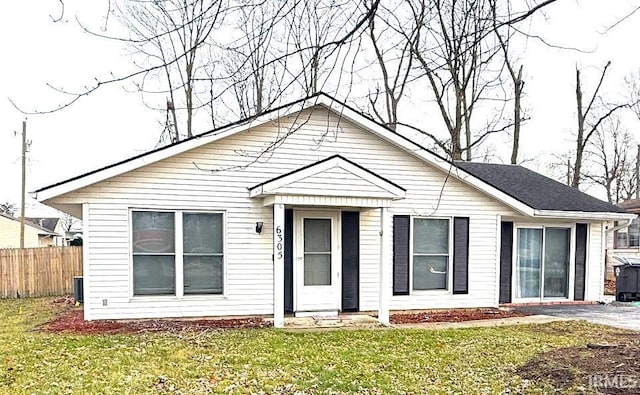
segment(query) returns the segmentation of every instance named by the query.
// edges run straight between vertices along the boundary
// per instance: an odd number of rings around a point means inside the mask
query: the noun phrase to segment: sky
[[[547,42],[559,47],[576,48],[580,51],[550,47],[537,38],[530,38],[519,47],[524,66],[526,83],[524,104],[531,119],[523,126],[521,144],[523,157],[530,159],[526,166],[548,175],[552,155],[566,151],[571,145],[571,133],[576,123],[575,96],[575,66],[582,68],[585,95],[593,91],[602,69],[608,60],[612,61],[611,71],[607,76],[603,91],[610,100],[622,99],[624,92],[623,77],[640,70],[640,49],[637,39],[640,35],[640,15],[633,16],[604,35],[605,29],[635,7],[640,6],[640,0],[559,0],[531,21],[527,29]],[[0,202],[20,203],[20,134],[24,116],[10,103],[9,98],[22,108],[30,111],[51,109],[65,101],[65,97],[51,89],[47,84],[73,91],[80,89],[94,79],[132,69],[130,58],[122,44],[97,38],[83,32],[76,21],[76,17],[91,26],[101,26],[108,2],[68,0],[64,21],[52,22],[59,13],[59,2],[51,0],[9,1],[0,15],[0,53],[4,54],[0,67],[0,168],[3,176],[0,185]],[[122,85],[109,85],[63,110],[52,114],[27,116],[27,138],[31,142],[28,155],[27,192],[152,149],[158,139],[162,115],[146,108],[139,95]],[[26,214],[32,216],[50,214],[48,210],[29,198]],[[625,126],[640,140],[640,124],[633,118],[625,117]],[[602,198],[602,191],[592,187],[586,191]],[[496,149],[508,151],[507,145]]]

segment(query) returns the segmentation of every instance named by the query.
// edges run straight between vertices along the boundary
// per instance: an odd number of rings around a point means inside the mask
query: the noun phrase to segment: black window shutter
[[[511,289],[513,256],[513,222],[502,221],[501,224],[501,234],[500,257],[499,298],[499,303],[511,303]]]
[[[342,311],[359,311],[359,212],[353,212],[343,211],[342,214],[342,301]]]
[[[404,215],[395,215],[393,218],[393,295],[409,295],[409,256],[410,224],[410,216]]]
[[[575,257],[575,272],[574,295],[574,300],[585,300],[585,287],[586,269],[587,247],[588,224],[580,223],[576,224]]]
[[[285,313],[293,313],[293,209],[285,209],[285,214],[284,245],[284,307]]]
[[[453,294],[468,294],[468,279],[469,242],[469,217],[455,217],[453,223]]]

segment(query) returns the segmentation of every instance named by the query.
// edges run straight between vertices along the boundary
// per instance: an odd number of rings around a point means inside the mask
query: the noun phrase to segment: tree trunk
[[[175,138],[174,136],[175,140],[176,143],[180,141],[180,138],[178,126],[175,104],[172,98],[170,110],[172,115],[174,126]],[[171,97],[173,97],[173,91],[171,91]]]
[[[511,158],[511,164],[517,164],[517,159],[518,155],[520,134],[521,120],[521,97],[524,84],[522,81],[522,76],[523,66],[521,65],[516,79],[514,82],[514,125],[513,142]]]
[[[578,123],[578,134],[576,140],[576,157],[573,172],[573,176],[571,186],[577,188],[578,188],[580,183],[582,162],[584,147],[584,129],[585,115],[583,112],[582,93],[581,89],[580,70],[576,68],[576,99]]]
[[[455,161],[458,160],[462,160],[461,133],[459,126],[457,129],[452,131],[451,134],[452,139],[451,140],[451,159]]]

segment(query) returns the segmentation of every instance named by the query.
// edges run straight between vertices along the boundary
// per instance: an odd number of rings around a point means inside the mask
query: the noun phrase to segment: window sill
[[[433,289],[435,290],[412,290],[408,296],[436,296],[453,295],[453,293],[449,290],[437,289]]]
[[[202,295],[194,295],[172,296],[162,295],[154,296],[150,295],[146,296],[134,296],[129,298],[129,302],[148,302],[169,301],[173,302],[178,301],[182,301],[186,300],[191,301],[197,301],[201,300],[205,301],[227,299],[227,295],[223,294],[214,294],[208,295],[204,294]]]

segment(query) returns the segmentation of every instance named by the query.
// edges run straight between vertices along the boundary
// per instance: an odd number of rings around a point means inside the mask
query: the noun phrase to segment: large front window
[[[523,228],[517,229],[516,282],[516,297],[524,299],[545,297],[543,298],[567,298],[569,294],[570,244],[571,234],[571,228],[559,227]]]
[[[449,219],[414,218],[413,223],[413,267],[412,271],[413,281],[413,290],[448,290],[449,268]]]
[[[168,295],[219,294],[223,293],[223,215],[219,213],[199,213],[175,211],[132,211],[132,232],[133,293],[137,296],[150,295]],[[177,273],[182,273],[181,281],[177,281]],[[183,285],[177,290],[178,284]]]

